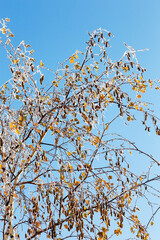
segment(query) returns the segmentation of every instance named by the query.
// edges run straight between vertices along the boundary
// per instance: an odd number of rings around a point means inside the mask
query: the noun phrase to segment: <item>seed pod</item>
[[[130,62],[131,67],[133,68],[133,62]]]
[[[40,78],[40,84],[42,85],[44,79],[44,75],[43,74]]]
[[[1,137],[0,139],[0,147],[4,146],[3,145],[3,142]]]
[[[11,73],[15,72],[14,71],[12,67],[10,67]]]
[[[32,73],[34,70],[34,66],[32,64],[31,67]]]

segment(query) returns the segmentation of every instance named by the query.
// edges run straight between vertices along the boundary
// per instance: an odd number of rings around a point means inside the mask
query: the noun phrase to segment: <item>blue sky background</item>
[[[15,46],[24,39],[26,43],[30,44],[35,51],[34,55],[38,63],[42,59],[45,65],[55,70],[58,64],[74,53],[77,49],[81,51],[85,51],[85,43],[88,39],[87,33],[101,27],[112,32],[115,37],[111,41],[112,48],[110,52],[113,59],[119,59],[123,53],[125,49],[123,41],[137,49],[142,49],[149,48],[149,51],[138,53],[138,58],[142,66],[147,67],[147,72],[145,76],[154,79],[160,78],[160,0],[136,0],[132,1],[122,0],[48,0],[13,0],[0,0],[0,18],[8,17],[11,21],[8,26],[13,32],[15,36],[14,40]],[[143,149],[160,159],[159,154],[160,139],[154,132],[147,136],[147,133],[143,134],[141,130],[135,132],[131,127],[130,136],[133,141],[137,140],[139,145],[143,145]],[[7,63],[8,61],[0,47],[0,86],[7,80],[10,75]],[[160,216],[157,215],[157,223],[151,228],[151,239],[157,240],[157,236],[160,232]],[[151,97],[151,101],[154,101],[156,113],[160,116],[160,100],[159,93]],[[142,168],[141,164],[136,162],[135,166]],[[145,219],[146,212],[142,213]]]

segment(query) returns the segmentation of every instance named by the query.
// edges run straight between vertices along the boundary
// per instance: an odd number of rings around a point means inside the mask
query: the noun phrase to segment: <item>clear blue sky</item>
[[[113,46],[113,50],[119,57],[123,50],[123,42],[125,41],[128,45],[132,45],[135,49],[149,48],[151,52],[147,52],[140,55],[141,62],[148,66],[148,70],[152,75],[154,77],[159,77],[160,61],[160,32],[159,28],[160,18],[160,0],[136,0],[132,1],[122,0],[79,0],[46,0],[48,1],[40,0],[16,0],[12,1],[8,0],[0,0],[0,17],[9,17],[11,20],[10,27],[13,31],[15,35],[17,43],[22,40],[24,40],[31,44],[36,53],[37,57],[42,58],[47,61],[47,65],[53,66],[57,61],[61,61],[72,54],[75,50],[84,48],[83,42],[87,40],[87,32],[100,27],[110,30],[114,34],[115,38],[112,42]]]
[[[138,54],[138,58],[143,66],[147,68],[147,72],[146,76],[153,79],[160,78],[160,0],[72,0],[13,0],[0,0],[0,18],[8,17],[11,21],[8,26],[13,32],[15,36],[15,46],[22,40],[30,44],[35,51],[35,57],[38,62],[42,59],[45,64],[52,69],[56,69],[57,63],[63,61],[78,49],[83,51],[86,48],[84,42],[88,40],[87,32],[90,32],[100,27],[104,28],[112,32],[115,37],[112,41],[112,56],[119,59],[124,51],[123,41],[137,49],[149,48],[150,51]],[[143,142],[145,148],[151,147],[151,154],[159,156],[159,151],[160,141],[155,135],[151,135],[149,140],[145,135],[145,141],[142,137],[138,139],[139,144]],[[5,57],[1,55],[1,47],[0,50],[0,86],[7,80],[8,70]],[[152,227],[151,240],[158,240],[156,235],[160,230],[160,222]],[[159,97],[155,95],[155,102],[158,101],[156,109],[160,116]],[[133,138],[138,138],[133,133]],[[150,142],[155,143],[150,145]]]

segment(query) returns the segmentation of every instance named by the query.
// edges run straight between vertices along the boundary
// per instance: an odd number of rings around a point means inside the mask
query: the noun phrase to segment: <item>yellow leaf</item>
[[[39,133],[40,134],[41,134],[41,130],[36,128],[35,127],[35,131]]]
[[[8,18],[6,18],[5,21],[10,22],[10,19]]]
[[[106,128],[107,131],[109,127],[109,125],[105,124]]]
[[[17,128],[16,130],[16,133],[19,134],[20,134],[20,132]]]
[[[65,224],[64,226],[67,230],[68,229],[68,225]]]
[[[40,61],[40,66],[43,67],[44,65],[42,61]]]
[[[23,189],[24,189],[25,185],[23,183],[20,188]]]
[[[138,110],[138,105],[135,105],[135,109]]]
[[[10,123],[9,124],[11,131],[13,128],[13,123],[12,122]]]
[[[19,62],[19,59],[15,60],[14,59],[13,63],[16,64]]]
[[[29,146],[30,148],[34,149],[33,145],[30,144]]]
[[[14,197],[18,198],[17,197],[19,196],[14,193],[13,196]]]
[[[136,91],[137,91],[137,88],[135,87],[131,88]]]
[[[76,187],[79,183],[80,185],[80,181],[75,181],[75,182]]]
[[[50,125],[49,127],[51,131],[52,130],[53,132],[53,126]]]
[[[6,29],[4,28],[2,28],[2,33],[5,34],[6,34]]]
[[[68,156],[71,156],[73,154],[71,152],[67,151]]]
[[[84,75],[86,75],[85,69],[82,69],[83,76]]]
[[[72,57],[71,56],[70,63],[74,63],[75,62],[74,59],[76,58]]]
[[[152,227],[154,223],[153,221],[149,224],[151,224]]]
[[[86,200],[86,204],[89,205],[90,201],[88,200]]]
[[[60,175],[60,179],[63,180],[65,179],[64,175]]]
[[[130,121],[131,119],[130,115],[129,117],[128,115],[127,120]]]
[[[137,94],[137,98],[141,98],[141,97],[140,93],[138,96]]]
[[[122,233],[120,229],[119,228],[116,230],[114,230],[114,232],[117,236]]]
[[[21,116],[19,116],[19,121],[23,121],[23,117]]]
[[[72,183],[70,183],[67,185],[71,188],[72,187]]]
[[[148,105],[146,103],[142,103],[145,104],[143,105],[147,107]]]
[[[125,199],[128,198],[129,194],[125,193]]]
[[[73,55],[78,59],[78,55],[76,54]]]
[[[86,172],[82,172],[82,176],[85,177],[86,177]]]
[[[147,90],[143,89],[139,91],[142,93],[146,93],[144,92]]]
[[[8,196],[8,192],[6,191],[4,191],[5,196]]]

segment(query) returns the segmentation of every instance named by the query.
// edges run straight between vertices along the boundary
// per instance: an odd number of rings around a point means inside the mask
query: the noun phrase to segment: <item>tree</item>
[[[151,215],[146,226],[139,219],[139,209],[137,205],[137,200],[146,198],[150,206],[153,207],[152,199],[148,198],[150,193],[159,196],[159,191],[151,184],[159,180],[159,174],[153,177],[150,173],[151,169],[155,165],[159,166],[159,162],[151,155],[145,152],[129,139],[115,131],[115,122],[119,127],[123,124],[129,128],[131,123],[133,124],[142,119],[142,126],[148,132],[153,129],[160,135],[160,130],[157,124],[158,120],[148,103],[142,101],[143,95],[149,94],[149,87],[152,91],[159,89],[158,83],[144,77],[145,69],[141,67],[136,57],[136,51],[131,47],[126,45],[126,50],[120,61],[113,61],[109,58],[108,51],[112,34],[106,30],[98,29],[90,34],[85,53],[77,51],[60,65],[55,72],[47,68],[42,61],[37,66],[30,46],[22,41],[16,49],[12,44],[13,33],[7,27],[8,18],[0,20],[2,37],[0,43],[5,50],[10,61],[9,67],[12,75],[10,79],[3,84],[0,89],[0,168],[1,182],[0,199],[1,239],[5,240],[12,239],[47,239],[108,239],[112,236],[116,237],[123,232],[123,226],[129,226],[130,230],[137,237],[143,239],[149,239],[148,226],[153,224],[153,219],[160,206]],[[132,154],[140,153],[147,165],[147,174],[137,174],[136,169],[130,169],[128,155]]]

